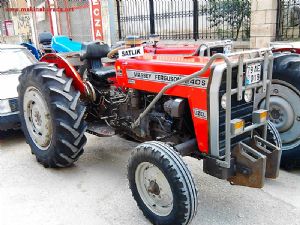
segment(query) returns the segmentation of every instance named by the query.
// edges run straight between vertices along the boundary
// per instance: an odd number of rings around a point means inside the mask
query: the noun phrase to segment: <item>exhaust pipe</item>
[[[196,139],[193,139],[189,140],[183,143],[176,145],[175,148],[180,155],[183,156],[187,156],[194,152],[195,152],[196,149],[198,149],[198,147]]]

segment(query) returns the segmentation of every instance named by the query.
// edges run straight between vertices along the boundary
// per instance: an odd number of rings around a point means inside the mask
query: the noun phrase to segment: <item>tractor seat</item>
[[[102,82],[107,80],[107,78],[110,78],[115,76],[115,70],[114,66],[104,66],[101,59],[106,57],[110,50],[109,45],[98,42],[87,42],[82,44],[81,54],[80,58],[87,66],[92,77],[95,81],[99,81]]]
[[[99,60],[102,58],[106,57],[110,50],[109,46],[106,44],[105,44],[98,42],[83,42],[81,46],[81,54],[80,58],[82,61],[87,60],[89,61],[94,60]]]
[[[90,72],[92,73],[93,77],[94,78],[98,80],[106,80],[108,78],[115,77],[116,72],[115,71],[115,67],[113,66],[104,66],[99,68],[93,69],[91,69]]]

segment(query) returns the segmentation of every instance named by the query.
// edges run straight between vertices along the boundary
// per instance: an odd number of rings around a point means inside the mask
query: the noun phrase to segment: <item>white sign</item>
[[[232,45],[230,44],[228,44],[224,46],[224,54],[230,54],[232,50]]]
[[[139,46],[141,47],[136,47],[132,48],[124,49],[118,51],[119,55],[119,58],[127,58],[136,57],[144,55],[144,50],[143,46]]]
[[[207,120],[207,111],[196,108],[194,108],[194,113],[195,117],[202,119]]]
[[[247,64],[246,74],[245,85],[248,85],[259,82],[261,78],[261,65],[262,64],[258,63]]]

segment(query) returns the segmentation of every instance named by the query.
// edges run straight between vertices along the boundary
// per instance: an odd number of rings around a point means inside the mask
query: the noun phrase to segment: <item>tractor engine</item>
[[[132,129],[131,125],[145,109],[155,96],[154,94],[129,89],[127,95],[128,96],[127,101],[119,106],[118,113],[118,118],[114,121],[112,121],[112,125],[116,127],[120,130],[119,132],[128,134],[138,141],[153,140],[157,140],[171,142],[176,144],[181,142],[188,137],[185,135],[190,133],[185,129],[189,126],[187,118],[189,116],[185,114],[187,105],[185,99],[179,98],[174,98],[166,97],[161,99],[147,116],[143,119],[138,127],[134,129]]]
[[[125,135],[139,141],[156,140],[179,144],[193,136],[193,127],[190,116],[186,99],[180,98],[165,97],[160,100],[151,111],[141,122],[140,126],[132,130],[132,124],[145,109],[155,96],[154,94],[146,92],[134,90],[133,89],[125,90],[112,86],[108,88],[100,88],[94,87],[97,96],[93,102],[86,102],[88,109],[88,117],[93,124],[96,120],[100,123],[106,124],[113,128],[117,134]]]

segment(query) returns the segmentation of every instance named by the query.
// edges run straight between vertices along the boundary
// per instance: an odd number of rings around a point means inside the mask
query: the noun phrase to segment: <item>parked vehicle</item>
[[[113,67],[102,63],[101,59],[111,53],[107,44],[93,43],[86,43],[80,56],[64,54],[47,54],[41,59],[42,63],[35,64],[24,69],[18,87],[21,122],[26,139],[38,161],[46,167],[66,167],[72,165],[81,155],[86,142],[85,131],[103,138],[118,134],[125,134],[142,143],[133,150],[128,165],[128,178],[132,194],[143,213],[155,225],[172,224],[188,224],[196,214],[198,202],[197,191],[189,169],[182,159],[183,155],[203,160],[203,171],[218,178],[227,180],[233,184],[261,188],[264,184],[265,177],[274,179],[278,176],[281,151],[281,141],[277,130],[267,119],[271,86],[272,53],[268,50],[258,50],[226,56],[222,54],[216,54],[211,57],[158,55],[148,54],[136,57],[118,59]],[[266,103],[263,110],[255,107],[254,100],[258,95],[265,97]],[[81,75],[76,71],[85,71]],[[140,53],[137,46],[136,53]],[[83,65],[86,69],[80,70]]]
[[[18,113],[19,113],[18,104],[18,98],[17,87],[19,82],[18,79],[22,69],[37,62],[37,61],[34,57],[28,50],[23,47],[18,45],[14,45],[0,44],[0,131],[6,131],[4,130],[19,128],[20,123]]]
[[[274,54],[273,83],[271,94],[270,107],[270,121],[274,123],[275,127],[278,129],[282,139],[283,145],[283,151],[282,155],[281,166],[287,170],[300,165],[300,116],[298,112],[300,112],[300,79],[299,75],[300,61],[300,42],[286,43],[278,42],[276,43],[271,43],[272,50]],[[230,53],[232,48],[232,42],[229,40],[203,43],[199,45],[177,45],[159,44],[158,39],[152,41],[152,45],[145,46],[145,53],[162,54],[185,55],[211,56],[217,53]],[[265,103],[264,98],[261,97],[256,99],[257,104],[262,108]]]
[[[37,60],[39,60],[41,56],[41,55],[40,51],[36,48],[36,46],[31,43],[21,43],[22,46],[26,48],[34,55]]]
[[[161,54],[170,54],[187,55],[202,56],[206,56],[210,57],[217,53],[222,53],[227,54],[231,53],[232,49],[232,44],[233,44],[231,40],[224,40],[222,41],[213,41],[205,42],[198,44],[164,44],[156,43],[152,45],[145,46],[145,49],[144,47],[146,53]]]
[[[155,54],[160,55],[160,54],[165,55],[179,55],[202,56],[206,56],[210,57],[217,53],[222,53],[227,54],[231,53],[233,44],[231,40],[211,41],[204,41],[199,44],[168,44],[159,42],[159,37],[155,37],[154,39],[150,37],[150,40],[144,40],[138,36],[128,36],[126,42],[127,44],[123,41],[116,44],[113,49],[108,56],[110,58],[118,58],[118,51],[133,46],[143,45],[145,53]],[[130,42],[128,41],[130,38]]]
[[[69,37],[62,35],[57,35],[53,36],[52,33],[48,32],[44,32],[40,33],[38,38],[39,42],[39,50],[41,53],[43,55],[47,53],[53,53],[76,52],[81,50],[81,43],[79,42],[74,41]]]
[[[271,90],[270,109],[270,119],[278,130],[281,136],[282,142],[282,166],[287,169],[300,166],[300,42],[286,43],[279,42],[275,43],[271,43],[272,51],[274,52],[273,85]]]
[[[59,36],[54,36],[52,37],[51,46],[54,51],[58,53],[71,52],[77,52],[81,50],[81,45],[83,45],[79,42],[74,41],[68,37],[67,36],[57,35]]]

